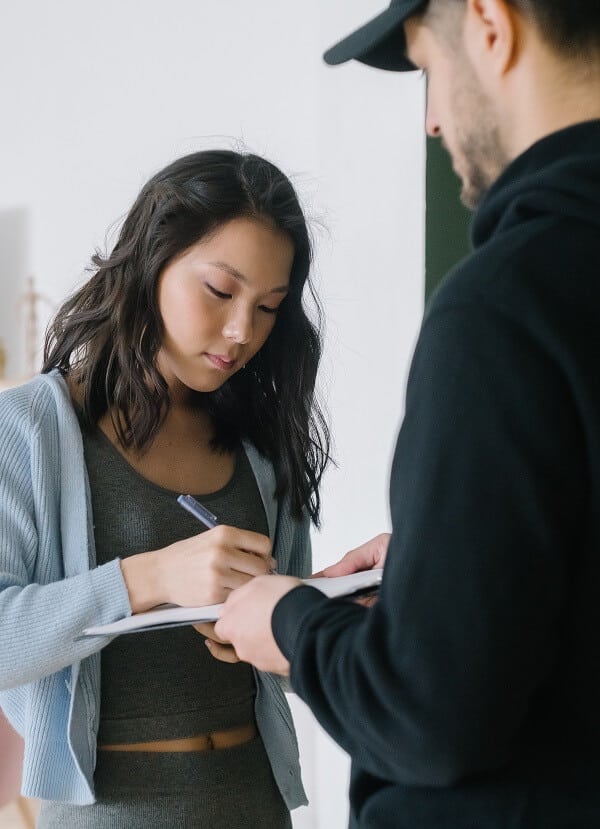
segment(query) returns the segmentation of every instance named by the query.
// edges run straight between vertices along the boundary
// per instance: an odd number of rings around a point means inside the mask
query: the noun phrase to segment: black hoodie
[[[370,611],[342,600],[328,600],[311,587],[296,588],[277,605],[272,622],[277,642],[291,661],[291,683],[329,733],[352,756],[351,826],[405,829],[596,829],[600,826],[600,120],[574,126],[541,140],[512,163],[487,194],[473,223],[474,252],[447,277],[428,307],[411,367],[404,418],[395,451],[390,491],[393,531],[379,603]]]

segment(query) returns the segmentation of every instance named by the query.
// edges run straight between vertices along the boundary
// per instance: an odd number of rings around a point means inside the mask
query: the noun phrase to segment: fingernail
[[[207,648],[211,649],[212,647],[212,641],[206,638],[205,643],[207,647]]]

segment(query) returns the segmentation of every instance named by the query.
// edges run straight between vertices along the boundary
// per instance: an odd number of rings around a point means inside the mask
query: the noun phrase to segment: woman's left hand
[[[212,656],[221,661],[233,664],[239,662],[240,660],[233,646],[217,637],[214,630],[216,623],[200,623],[192,626],[205,637],[205,643],[209,650]]]

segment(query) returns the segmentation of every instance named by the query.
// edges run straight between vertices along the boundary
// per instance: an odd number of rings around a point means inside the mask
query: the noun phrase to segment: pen
[[[177,501],[180,505],[201,522],[208,528],[211,529],[215,527],[218,523],[218,518],[189,494],[185,495],[178,495]]]
[[[178,496],[177,501],[180,505],[201,522],[209,529],[214,528],[218,523],[217,517],[190,495],[182,495]],[[270,574],[276,573],[276,567],[271,567]]]

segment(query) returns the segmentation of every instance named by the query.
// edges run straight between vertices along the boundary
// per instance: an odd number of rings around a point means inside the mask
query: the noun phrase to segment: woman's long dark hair
[[[241,439],[248,439],[275,464],[278,497],[289,495],[293,515],[298,519],[305,508],[317,525],[320,506],[319,483],[329,459],[330,438],[326,422],[315,396],[315,382],[322,349],[320,306],[309,278],[312,250],[307,224],[292,184],[277,167],[256,155],[220,150],[194,153],[175,161],[153,177],[143,188],[125,220],[112,253],[105,257],[96,252],[92,260],[96,271],[86,284],[63,304],[47,331],[42,372],[57,369],[81,386],[84,423],[95,424],[108,409],[120,413],[113,420],[121,445],[142,452],[150,445],[163,422],[170,405],[167,384],[155,365],[164,332],[157,299],[158,277],[173,258],[233,218],[248,217],[264,221],[288,235],[295,248],[288,293],[280,307],[273,330],[259,352],[218,390],[197,395],[198,402],[211,414],[215,427],[214,447],[229,450]],[[306,285],[316,313],[316,325],[306,316],[302,297]]]

